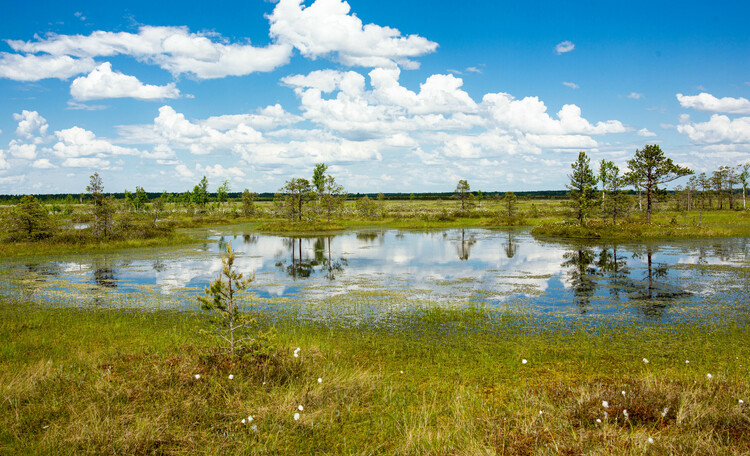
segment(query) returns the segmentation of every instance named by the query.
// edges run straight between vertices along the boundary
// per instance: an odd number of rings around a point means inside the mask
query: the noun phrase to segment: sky
[[[154,2],[49,1],[16,3],[0,17],[0,194],[83,193],[94,171],[102,175],[105,193],[142,188],[150,192],[190,190],[206,175],[212,192],[226,180],[233,191],[275,192],[290,178],[310,178],[316,163],[327,163],[329,173],[350,192],[449,192],[464,178],[474,190],[503,192],[564,189],[578,151],[586,151],[595,170],[602,159],[614,161],[623,171],[637,149],[657,143],[669,158],[700,173],[750,161],[750,4],[745,1],[700,2],[644,1],[616,2],[540,2],[404,0],[300,0],[212,2],[190,0]]]

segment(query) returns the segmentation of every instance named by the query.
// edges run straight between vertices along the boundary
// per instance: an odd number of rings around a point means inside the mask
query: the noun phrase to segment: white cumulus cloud
[[[689,96],[678,93],[676,97],[682,107],[695,109],[702,112],[736,114],[750,114],[750,100],[742,97],[739,98],[725,97],[719,99],[708,93],[704,92],[694,96]]]
[[[731,119],[727,116],[723,115],[713,114],[709,121],[696,123],[690,121],[689,116],[682,116],[680,125],[677,126],[677,131],[688,136],[690,140],[697,144],[750,144],[750,117],[743,117],[735,119]]]
[[[190,170],[185,164],[181,163],[175,166],[175,170],[179,176],[183,177],[184,178],[191,178],[195,177],[195,173]]]
[[[39,169],[52,169],[57,168],[57,166],[53,164],[46,158],[41,158],[43,159],[38,159],[33,162],[31,166],[34,168]]]
[[[62,163],[63,167],[85,168],[98,169],[109,169],[110,162],[104,159],[96,157],[73,157],[65,159]]]
[[[39,136],[45,136],[48,129],[48,125],[46,119],[40,115],[37,111],[32,111],[22,110],[21,114],[14,112],[13,117],[18,123],[16,130],[17,135],[25,139],[33,139]]]
[[[650,131],[646,128],[644,128],[637,131],[637,134],[642,137],[653,137],[657,136],[656,133]]]
[[[562,82],[562,84],[568,87],[573,89],[577,89],[581,87],[577,84],[573,82]]]
[[[216,179],[223,179],[235,177],[244,177],[245,173],[237,167],[230,167],[226,168],[220,164],[203,166],[197,163],[196,167],[197,173]]]
[[[137,149],[118,146],[106,140],[97,138],[93,132],[74,126],[74,127],[54,132],[58,140],[52,148],[51,152],[58,157],[68,159],[73,158],[94,156],[101,158],[111,155],[141,155]],[[66,163],[82,163],[83,161],[66,161]],[[64,163],[63,166],[71,166]]]
[[[570,41],[566,40],[559,43],[555,46],[555,51],[557,54],[561,54],[566,53],[571,51],[575,48],[575,44]]]
[[[89,68],[67,73],[67,77],[92,70],[94,66],[93,57],[107,57],[117,55],[127,55],[144,62],[156,64],[175,75],[190,73],[201,79],[208,79],[244,75],[256,72],[267,72],[287,63],[291,55],[291,47],[286,44],[274,44],[264,47],[256,47],[249,44],[226,43],[221,37],[190,32],[187,27],[141,26],[137,33],[96,31],[88,35],[66,35],[50,34],[46,38],[33,41],[7,40],[8,44],[17,52],[50,54],[32,58],[41,59],[58,59],[69,66],[76,62],[71,56],[80,57],[79,66],[83,63],[89,63]],[[9,58],[18,58],[13,53]]]
[[[112,71],[111,62],[104,62],[86,76],[77,78],[71,83],[70,93],[76,100],[83,101],[110,98],[134,98],[144,100],[157,100],[167,98],[177,98],[181,95],[173,82],[163,86],[143,84],[136,77]]]
[[[550,134],[554,135],[567,134],[591,134],[595,135],[626,132],[625,127],[620,121],[612,120],[592,124],[581,116],[581,110],[577,105],[565,104],[557,114],[557,119],[552,118],[547,112],[547,106],[537,97],[526,97],[517,101],[512,95],[505,93],[494,93],[483,96],[482,104],[488,111],[492,119],[500,126],[535,134]]]
[[[37,154],[37,148],[36,144],[28,144],[20,143],[16,140],[12,140],[9,145],[9,152],[13,157],[28,160],[32,160],[36,158]]]
[[[374,24],[363,24],[361,20],[350,12],[350,7],[347,2],[339,0],[318,0],[306,7],[302,5],[302,0],[280,0],[268,18],[270,23],[270,35],[280,43],[292,46],[300,51],[305,57],[312,58],[333,55],[340,63],[351,66],[378,67],[391,67],[399,65],[405,68],[415,68],[419,64],[410,59],[435,51],[437,44],[417,35],[402,36],[399,30]]]
[[[37,81],[42,79],[55,78],[63,80],[79,74],[91,71],[96,65],[92,58],[75,58],[65,55],[25,55],[2,52],[0,56],[0,77],[20,81]]]

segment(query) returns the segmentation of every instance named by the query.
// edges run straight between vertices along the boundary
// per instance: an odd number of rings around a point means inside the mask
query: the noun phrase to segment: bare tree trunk
[[[231,278],[230,276],[229,285],[228,301],[229,307],[230,345],[230,351],[233,358],[235,354],[235,346],[234,329],[235,331],[234,322],[234,313],[233,291]]]

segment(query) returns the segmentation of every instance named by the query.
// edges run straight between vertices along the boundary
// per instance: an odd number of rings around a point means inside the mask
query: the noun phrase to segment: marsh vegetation
[[[649,184],[636,176],[636,163],[622,176],[613,164],[602,162],[597,177],[583,153],[573,167],[577,181],[569,195],[477,191],[464,179],[444,195],[348,194],[320,163],[310,179],[293,178],[276,194],[233,193],[225,181],[211,195],[206,178],[184,194],[105,193],[100,176],[93,174],[86,194],[47,198],[25,196],[2,208],[0,286],[0,454],[746,454],[750,452],[750,375],[749,302],[750,222],[743,203],[748,169],[719,169],[711,178],[699,175],[669,192],[657,188],[666,178],[687,176],[689,170],[661,163],[663,175]]]

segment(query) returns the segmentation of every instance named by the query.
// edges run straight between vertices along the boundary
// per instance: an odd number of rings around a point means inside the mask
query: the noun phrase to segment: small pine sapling
[[[215,326],[213,330],[205,332],[227,341],[229,353],[233,356],[250,341],[255,341],[250,337],[241,337],[245,332],[246,328],[254,323],[254,319],[242,314],[236,294],[247,288],[248,284],[254,280],[254,274],[246,278],[233,268],[235,255],[230,242],[226,247],[226,252],[222,257],[222,270],[217,278],[210,286],[205,288],[205,296],[197,296],[203,310],[213,310],[218,317],[213,322]]]

